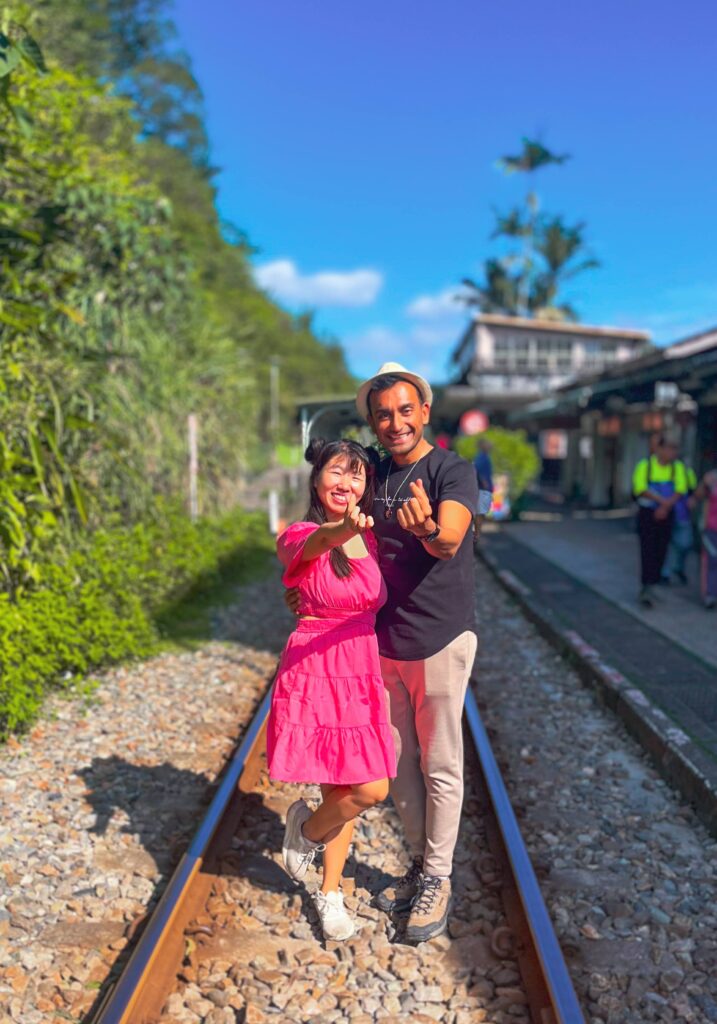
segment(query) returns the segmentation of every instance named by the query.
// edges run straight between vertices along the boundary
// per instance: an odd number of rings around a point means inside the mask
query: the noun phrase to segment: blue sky
[[[499,155],[519,151],[521,136],[540,137],[551,149],[572,154],[569,163],[539,173],[535,185],[544,208],[587,223],[587,239],[603,266],[577,279],[565,297],[575,304],[584,322],[644,328],[661,344],[717,322],[717,5],[711,0],[571,0],[500,0],[365,0],[361,5],[327,0],[175,0],[180,37],[204,91],[221,214],[245,230],[259,251],[254,261],[259,281],[290,310],[316,309],[316,330],[343,342],[352,371],[367,377],[385,360],[395,359],[439,381],[450,373],[448,358],[467,316],[449,295],[463,276],[480,276],[482,261],[497,250],[489,240],[494,208],[507,209],[526,192],[522,176],[504,177],[494,166]]]

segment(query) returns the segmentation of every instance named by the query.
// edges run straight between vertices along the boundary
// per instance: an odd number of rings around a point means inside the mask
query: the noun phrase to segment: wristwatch
[[[420,538],[421,541],[429,543],[433,542],[439,536],[440,532],[440,526],[436,525],[435,529],[428,534]]]

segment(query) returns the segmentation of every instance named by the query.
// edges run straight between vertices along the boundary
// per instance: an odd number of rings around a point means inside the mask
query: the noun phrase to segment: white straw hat
[[[395,362],[387,362],[382,365],[377,373],[362,383],[357,391],[356,402],[357,410],[364,419],[368,419],[369,413],[367,397],[374,381],[385,375],[396,375],[411,381],[417,388],[424,401],[431,405],[433,401],[433,394],[430,384],[422,377],[405,369],[402,365]]]

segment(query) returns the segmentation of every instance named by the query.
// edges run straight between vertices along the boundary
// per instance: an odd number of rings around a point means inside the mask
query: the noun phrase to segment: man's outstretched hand
[[[433,532],[436,528],[436,524],[432,516],[432,509],[429,498],[424,488],[423,481],[421,479],[410,483],[412,497],[397,509],[397,519],[402,528],[411,533],[419,539]]]

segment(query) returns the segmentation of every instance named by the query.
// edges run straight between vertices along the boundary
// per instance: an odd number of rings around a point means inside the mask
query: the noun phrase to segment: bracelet
[[[428,534],[420,538],[421,541],[425,543],[432,543],[439,536],[440,532],[440,526],[437,524],[434,530]]]

